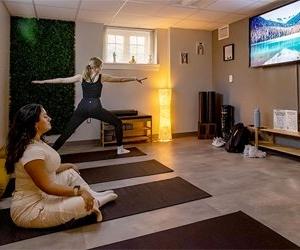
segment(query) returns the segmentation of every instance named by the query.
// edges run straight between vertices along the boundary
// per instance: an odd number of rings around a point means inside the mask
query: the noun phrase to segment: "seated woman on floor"
[[[16,177],[15,190],[13,194],[11,207],[10,211],[12,219],[17,226],[29,228],[43,228],[55,226],[63,224],[74,219],[78,219],[94,213],[99,221],[103,220],[99,208],[108,202],[116,199],[117,195],[111,190],[103,192],[96,192],[92,190],[85,181],[81,178],[75,165],[69,163],[61,164],[61,159],[57,152],[44,142],[43,135],[51,129],[50,118],[42,106],[38,104],[28,104],[20,109],[16,114],[8,136],[7,153],[7,157],[5,165],[8,174],[15,172]]]

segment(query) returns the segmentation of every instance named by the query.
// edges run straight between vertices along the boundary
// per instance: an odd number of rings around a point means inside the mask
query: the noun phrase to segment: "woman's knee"
[[[57,176],[65,177],[66,178],[70,176],[75,176],[80,175],[72,168],[68,168],[70,169],[67,169],[63,171],[58,173]]]
[[[56,179],[57,183],[64,185],[71,185],[75,183],[78,178],[82,179],[81,178],[78,172],[73,169],[74,168],[69,168],[57,174],[57,178]]]
[[[47,203],[42,211],[40,211],[39,216],[33,220],[26,223],[19,223],[19,226],[23,227],[40,228],[46,228],[56,226],[67,223],[72,220],[87,216],[87,215],[91,213],[85,210],[85,204],[83,198],[78,196],[79,197],[75,197],[55,198]]]
[[[71,168],[68,169],[64,171],[67,171],[68,174],[75,176],[79,176],[79,174],[75,169]]]

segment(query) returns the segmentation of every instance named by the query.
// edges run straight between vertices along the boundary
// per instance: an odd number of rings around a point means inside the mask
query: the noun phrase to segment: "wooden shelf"
[[[273,129],[263,128],[265,129],[259,129],[259,131],[271,133],[279,135],[286,136],[296,137],[300,138],[300,132],[292,132],[283,130]]]
[[[300,138],[300,133],[298,132],[292,132],[283,130],[267,128],[256,128],[254,129],[255,135],[255,145],[261,148],[269,149],[272,150],[284,153],[296,156],[300,156],[300,148],[295,148],[297,147],[283,145],[276,143],[276,136],[283,137],[287,137],[291,138],[298,139]],[[269,141],[262,140],[261,141],[260,136],[263,138],[267,139]]]
[[[123,128],[123,142],[125,143],[143,141],[148,141],[152,142],[152,116],[139,113],[137,114],[139,115],[131,116],[117,116],[122,120],[123,124],[131,124],[132,128],[129,129]],[[115,136],[115,131],[107,123],[103,122],[101,122],[100,135],[100,142],[101,146],[104,146],[108,144],[114,144],[116,143]],[[104,140],[106,139],[114,139],[112,140]]]
[[[259,142],[258,146],[262,148],[270,149],[276,151],[285,153],[297,156],[300,156],[300,149],[298,148],[290,147],[277,144],[274,144],[270,142]]]

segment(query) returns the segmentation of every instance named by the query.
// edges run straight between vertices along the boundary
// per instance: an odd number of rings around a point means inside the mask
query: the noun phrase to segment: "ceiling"
[[[38,18],[103,23],[106,25],[115,26],[146,28],[164,28],[175,27],[189,29],[214,30],[220,27],[256,14],[273,5],[282,2],[279,0],[1,0],[11,16],[34,17]]]

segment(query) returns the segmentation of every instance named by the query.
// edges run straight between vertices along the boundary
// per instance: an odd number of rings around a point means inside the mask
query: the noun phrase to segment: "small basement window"
[[[139,29],[130,28],[114,27],[106,27],[105,31],[104,42],[104,63],[121,63],[152,64],[156,64],[156,52],[154,40],[155,30]]]

